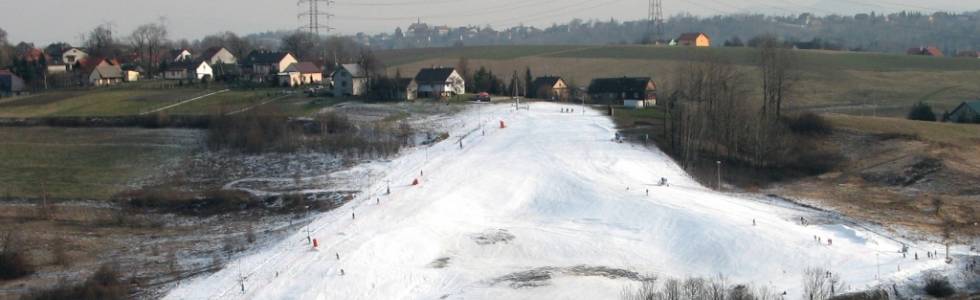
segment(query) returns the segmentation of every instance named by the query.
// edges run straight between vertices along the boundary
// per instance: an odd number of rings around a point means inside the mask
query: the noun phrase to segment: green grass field
[[[203,132],[196,130],[158,130],[127,128],[63,128],[33,127],[29,128],[0,128],[0,196],[39,197],[45,190],[50,197],[77,199],[107,199],[116,193],[125,190],[149,174],[164,175],[163,170],[199,148]]]
[[[941,144],[970,148],[980,145],[980,125],[916,121],[894,118],[887,118],[865,117],[836,114],[828,114],[824,116],[835,128],[852,130],[864,133],[879,134],[896,134],[914,136],[920,139]]]
[[[107,116],[134,115],[148,111],[212,92],[217,89],[193,88],[174,88],[168,89],[150,88],[127,85],[122,85],[117,87],[83,90],[62,90],[46,92],[17,98],[8,99],[0,103],[0,117],[35,117],[58,116]]]

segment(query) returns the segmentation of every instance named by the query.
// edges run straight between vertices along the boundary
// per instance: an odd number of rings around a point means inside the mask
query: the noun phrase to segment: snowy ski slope
[[[616,299],[630,279],[560,273],[536,287],[516,288],[495,278],[543,267],[563,268],[581,265],[632,270],[644,274],[681,277],[726,275],[730,282],[769,286],[796,299],[801,293],[801,274],[804,267],[824,267],[840,275],[854,289],[876,284],[879,270],[883,281],[901,280],[944,265],[940,260],[903,258],[898,252],[903,241],[920,253],[937,249],[938,245],[916,244],[844,224],[800,225],[800,217],[817,220],[816,212],[746,196],[716,193],[699,185],[665,155],[639,146],[613,142],[614,124],[596,112],[560,113],[561,105],[535,102],[526,112],[507,105],[480,105],[444,123],[452,131],[449,139],[426,149],[419,149],[388,162],[372,163],[362,167],[382,170],[388,176],[370,183],[371,187],[345,207],[326,213],[309,226],[321,246],[315,251],[307,242],[305,229],[282,242],[229,263],[223,271],[186,282],[169,293],[167,299],[441,299]],[[661,176],[669,179],[669,188],[655,185]],[[385,195],[386,180],[391,180],[392,195]],[[422,184],[409,186],[416,177]],[[501,119],[508,127],[499,129]],[[243,294],[240,278],[245,277]]]

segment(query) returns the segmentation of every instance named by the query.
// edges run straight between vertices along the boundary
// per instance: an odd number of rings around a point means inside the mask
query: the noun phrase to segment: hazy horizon
[[[164,19],[170,30],[171,39],[198,39],[208,34],[227,31],[245,34],[275,30],[290,30],[298,28],[303,22],[296,17],[300,10],[295,1],[213,0],[205,2],[182,0],[140,3],[134,6],[131,1],[113,0],[92,0],[88,2],[40,0],[31,2],[0,2],[0,27],[7,31],[12,44],[22,41],[33,42],[40,46],[59,41],[78,44],[81,36],[99,24],[110,23],[118,37],[125,37],[138,25]],[[396,27],[404,28],[419,19],[430,24],[458,26],[471,25],[489,25],[499,29],[522,24],[542,27],[555,23],[563,23],[575,18],[631,20],[646,19],[648,0],[609,0],[605,1],[571,0],[556,8],[553,1],[535,0],[504,0],[491,2],[479,0],[376,0],[361,2],[338,0],[328,10],[336,16],[330,22],[336,34],[392,32]],[[783,15],[811,12],[820,15],[868,12],[890,13],[904,10],[929,12],[938,11],[964,12],[980,9],[980,3],[971,4],[956,0],[937,0],[924,5],[918,0],[794,0],[778,1],[756,0],[734,3],[723,0],[685,0],[682,4],[664,0],[665,17],[685,13],[702,16],[735,13],[761,13]],[[39,14],[23,12],[40,12],[49,20],[58,20],[58,26],[38,26],[35,22]]]

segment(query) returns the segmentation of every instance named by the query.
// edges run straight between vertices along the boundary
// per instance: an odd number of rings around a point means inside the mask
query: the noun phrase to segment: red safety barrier
[[[318,241],[317,239],[313,239],[313,248],[318,248]]]
[[[413,182],[412,185],[415,186],[419,185],[419,181],[416,177]]]
[[[500,128],[502,129],[506,128],[505,122],[501,120],[500,123]]]

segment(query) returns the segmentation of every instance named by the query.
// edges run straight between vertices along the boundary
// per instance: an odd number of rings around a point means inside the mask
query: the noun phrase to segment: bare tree
[[[302,31],[295,31],[295,32],[283,38],[281,44],[281,50],[293,53],[300,60],[310,60],[318,58],[318,37],[311,33]]]
[[[113,37],[110,25],[106,24],[98,26],[89,32],[85,44],[91,55],[105,57],[110,57],[115,55],[118,49],[117,45]]]
[[[164,47],[167,43],[168,29],[161,23],[149,23],[137,27],[130,36],[130,42],[139,57],[140,61],[145,69],[150,75],[155,74],[154,69],[159,63],[160,53],[165,50]]]
[[[845,284],[841,281],[840,276],[822,268],[817,267],[815,268],[808,268],[804,270],[803,279],[804,298],[814,300],[822,300],[830,298],[845,291]]]
[[[797,75],[795,69],[797,67],[796,58],[790,50],[782,47],[776,37],[768,35],[762,38],[759,50],[759,59],[758,63],[762,76],[763,103],[762,110],[763,117],[770,119],[778,119],[781,115],[782,110],[785,98],[791,91],[795,82],[797,81]]]

